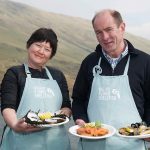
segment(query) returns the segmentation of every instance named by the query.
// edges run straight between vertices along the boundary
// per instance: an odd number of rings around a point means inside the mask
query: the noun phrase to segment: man
[[[93,26],[99,45],[97,45],[96,50],[84,59],[82,63],[74,85],[72,99],[73,97],[72,111],[73,109],[73,116],[76,124],[81,125],[85,123],[99,120],[103,123],[113,126],[117,129],[124,127],[133,123],[145,121],[150,126],[150,91],[149,93],[150,85],[150,56],[147,54],[133,47],[133,46],[128,40],[124,39],[125,25],[119,12],[112,10],[102,10],[95,15],[92,21]],[[102,140],[91,140],[81,139],[79,143],[79,149],[86,150],[146,150],[144,140],[138,140],[122,138],[116,135]],[[146,141],[150,140],[150,139],[145,139]]]

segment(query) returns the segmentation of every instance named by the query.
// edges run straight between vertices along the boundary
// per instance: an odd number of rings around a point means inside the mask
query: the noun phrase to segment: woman
[[[36,112],[39,110],[42,112],[54,112],[60,110],[64,115],[70,116],[71,114],[70,103],[67,84],[64,76],[62,72],[51,67],[45,67],[45,64],[55,55],[57,48],[57,37],[53,30],[45,28],[40,28],[33,33],[27,42],[26,46],[28,53],[28,59],[27,63],[19,66],[15,66],[8,69],[6,73],[2,82],[2,104],[1,109],[3,117],[7,125],[3,137],[1,146],[1,150],[26,150],[30,149],[35,150],[70,150],[70,144],[69,139],[66,133],[64,126],[52,127],[53,128],[42,129],[31,126],[26,123],[23,117],[30,109]]]

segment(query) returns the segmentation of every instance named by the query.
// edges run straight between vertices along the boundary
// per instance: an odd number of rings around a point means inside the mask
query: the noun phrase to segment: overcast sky
[[[95,13],[97,11],[101,9],[110,8],[120,11],[126,24],[126,31],[127,31],[136,35],[144,37],[150,40],[150,0],[100,0],[13,0],[11,1],[15,1],[27,4],[44,10],[51,12],[59,13],[71,16],[73,16],[85,18],[91,20]]]

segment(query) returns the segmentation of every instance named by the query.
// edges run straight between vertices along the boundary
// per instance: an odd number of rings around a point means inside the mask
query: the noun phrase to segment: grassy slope
[[[40,27],[49,27],[54,29],[58,36],[59,42],[58,51],[55,57],[48,63],[59,68],[64,71],[65,74],[69,83],[69,87],[71,88],[75,77],[82,59],[92,51],[93,51],[95,47],[97,42],[92,28],[90,20],[85,20],[81,18],[71,17],[59,14],[50,13],[46,12],[30,7],[26,5],[12,2],[5,0],[0,0],[0,59],[0,79],[2,79],[4,73],[8,67],[17,64],[24,62],[26,58],[26,54],[25,45],[26,41],[32,32],[36,29]],[[149,53],[150,41],[134,36],[130,34],[126,34],[126,37],[134,43],[134,45],[140,48]]]

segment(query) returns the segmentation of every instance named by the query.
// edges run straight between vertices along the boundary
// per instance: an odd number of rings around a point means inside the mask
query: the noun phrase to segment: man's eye
[[[101,35],[102,33],[103,32],[100,31],[96,32],[96,35]]]
[[[106,32],[111,32],[115,29],[113,28],[108,28],[107,27]]]
[[[112,29],[108,29],[108,31],[112,31]]]

